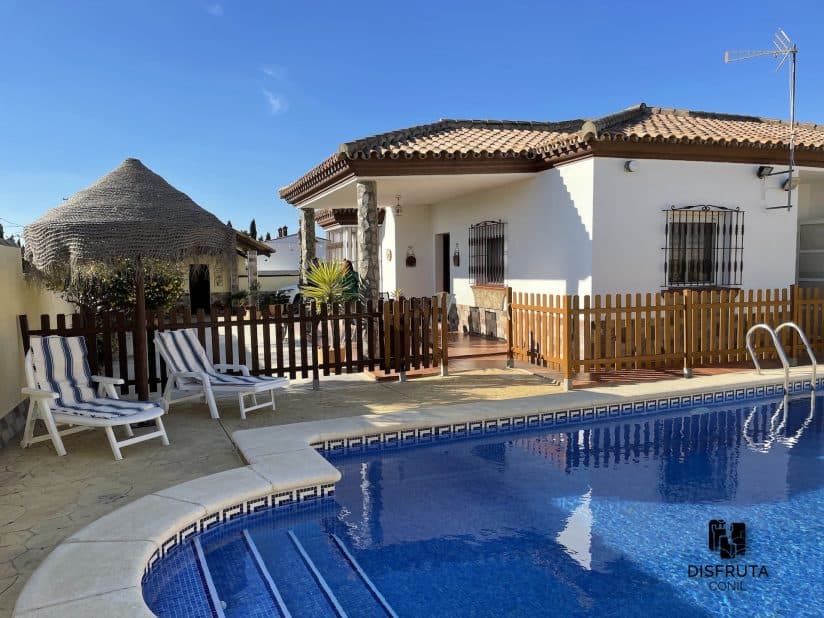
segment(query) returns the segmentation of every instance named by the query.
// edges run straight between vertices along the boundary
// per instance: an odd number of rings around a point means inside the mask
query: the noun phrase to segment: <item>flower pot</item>
[[[341,363],[345,363],[345,350],[342,348],[329,348],[327,353],[328,357],[328,362],[331,364],[335,364],[339,358]],[[318,364],[321,365],[324,361],[324,351],[322,347],[318,347],[317,352]]]

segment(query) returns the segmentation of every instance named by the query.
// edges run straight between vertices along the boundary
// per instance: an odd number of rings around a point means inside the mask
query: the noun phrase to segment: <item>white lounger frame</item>
[[[276,410],[275,391],[285,385],[285,379],[275,378],[252,385],[212,385],[207,372],[175,372],[170,369],[174,366],[161,338],[156,336],[155,345],[161,357],[169,369],[167,384],[162,395],[162,404],[167,412],[172,404],[205,399],[212,419],[220,419],[214,394],[237,394],[241,420],[245,420],[248,412],[271,406],[271,410]],[[240,372],[244,376],[251,376],[248,367],[242,364],[215,363],[213,366],[216,371],[223,373],[230,371]],[[269,391],[269,401],[259,402],[256,395]],[[173,390],[191,394],[173,398]],[[252,406],[246,406],[246,399],[250,395],[252,399]],[[187,382],[192,379],[196,382]]]
[[[122,460],[120,448],[159,437],[164,446],[169,446],[169,441],[161,418],[162,414],[156,408],[124,417],[109,419],[95,418],[63,413],[53,409],[53,402],[60,396],[56,393],[38,388],[31,350],[25,356],[25,373],[28,386],[22,389],[22,393],[29,398],[27,418],[21,444],[22,448],[47,440],[51,440],[59,456],[64,456],[67,452],[62,440],[62,436],[102,427],[106,434],[115,459]],[[98,384],[99,396],[115,399],[119,399],[114,386],[124,384],[122,379],[100,376],[91,376],[92,381]],[[135,436],[130,425],[154,420],[156,431]],[[37,420],[43,420],[48,433],[34,437],[34,429]],[[114,427],[124,427],[127,437],[123,440],[117,440],[114,431]],[[69,425],[68,429],[58,430],[58,425]]]

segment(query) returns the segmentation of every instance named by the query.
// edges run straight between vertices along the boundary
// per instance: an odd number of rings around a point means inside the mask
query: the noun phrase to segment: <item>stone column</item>
[[[300,280],[303,284],[306,280],[306,275],[312,262],[316,256],[315,214],[313,209],[309,208],[300,209],[299,224],[300,254]]]
[[[235,252],[233,252],[226,257],[226,262],[229,278],[229,285],[230,295],[239,292],[239,288],[238,257]]]
[[[377,199],[377,189],[375,181],[359,181],[356,186],[357,194],[357,224],[358,258],[357,271],[364,285],[363,295],[377,301],[379,290],[379,249]]]
[[[251,305],[257,307],[259,286],[258,281],[258,255],[256,250],[250,249],[247,252],[246,266],[247,270],[248,291],[249,299]]]

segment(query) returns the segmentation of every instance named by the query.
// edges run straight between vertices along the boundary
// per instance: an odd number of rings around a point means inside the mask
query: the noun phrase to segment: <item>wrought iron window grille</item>
[[[673,206],[663,211],[665,215],[664,272],[664,288],[711,288],[740,286],[742,281],[743,261],[744,211],[720,206],[706,205],[695,205],[677,208]]]
[[[469,231],[469,249],[470,255],[469,268],[470,284],[475,285],[503,285],[505,278],[505,223],[500,220],[497,221],[486,221],[470,226]]]

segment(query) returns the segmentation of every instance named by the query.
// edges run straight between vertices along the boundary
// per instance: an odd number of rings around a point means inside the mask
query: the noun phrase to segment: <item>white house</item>
[[[269,240],[263,241],[271,250],[268,255],[261,252],[256,256],[258,289],[263,292],[270,292],[298,282],[300,273],[300,238],[298,233],[288,234],[288,226],[284,226],[278,229],[277,237]],[[316,238],[316,256],[322,259],[326,258],[326,240],[322,238]],[[248,270],[244,267],[239,277],[242,290],[248,290]]]
[[[810,124],[796,125],[796,173],[792,184],[787,182],[788,153],[789,123],[755,117],[649,107],[641,104],[599,119],[546,122],[448,120],[386,133],[343,144],[339,151],[280,192],[280,196],[301,209],[302,227],[317,222],[328,229],[348,227],[359,273],[374,282],[372,292],[402,289],[408,297],[450,291],[458,310],[462,327],[474,332],[502,336],[503,286],[519,291],[554,294],[588,294],[651,292],[677,288],[773,288],[795,283],[817,285],[824,283],[824,127]]]

